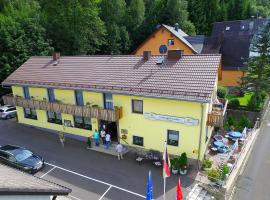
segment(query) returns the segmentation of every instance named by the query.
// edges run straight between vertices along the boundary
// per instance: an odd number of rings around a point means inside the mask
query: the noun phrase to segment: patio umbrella
[[[247,136],[247,128],[245,127],[242,133],[243,138],[246,138]]]

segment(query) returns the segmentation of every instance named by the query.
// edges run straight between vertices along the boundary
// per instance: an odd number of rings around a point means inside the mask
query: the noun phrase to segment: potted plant
[[[174,158],[170,160],[172,169],[172,174],[177,174],[179,169],[179,163],[177,158]]]
[[[218,169],[210,169],[207,174],[208,178],[211,182],[218,182],[220,179],[220,170]]]
[[[213,161],[212,161],[209,159],[205,159],[202,164],[202,169],[207,171],[209,169],[212,167]]]
[[[186,152],[182,153],[179,159],[180,171],[179,171],[181,175],[186,175],[187,173],[187,167],[188,163],[186,162],[188,162],[186,153],[184,153]]]

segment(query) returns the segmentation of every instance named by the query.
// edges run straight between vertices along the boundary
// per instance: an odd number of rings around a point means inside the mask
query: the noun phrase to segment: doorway
[[[100,128],[99,126],[100,130],[104,127],[102,126],[105,126],[105,129],[106,133],[110,133],[111,135],[111,140],[114,142],[118,142],[118,135],[117,126],[116,122],[112,122],[103,120],[100,120]]]

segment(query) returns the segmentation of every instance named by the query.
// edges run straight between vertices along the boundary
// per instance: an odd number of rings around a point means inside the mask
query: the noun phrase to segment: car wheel
[[[6,119],[10,119],[11,117],[12,116],[8,115],[7,114]]]

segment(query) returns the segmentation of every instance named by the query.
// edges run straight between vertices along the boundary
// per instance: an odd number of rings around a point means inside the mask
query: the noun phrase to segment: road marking
[[[55,166],[47,172],[41,176],[39,177],[42,178],[48,174],[56,168],[56,166]]]
[[[140,197],[145,199],[146,197],[142,195],[131,191],[117,186],[103,181],[101,181],[97,179],[91,177],[85,176],[87,175],[80,174],[71,170],[66,169],[56,165],[45,162],[45,164],[49,165],[51,166],[62,170],[76,175],[87,179],[90,180],[110,186],[123,191],[127,192]]]
[[[71,195],[67,195],[73,199],[78,200],[82,200],[74,196]]]
[[[100,200],[107,194],[110,189],[111,189],[112,185],[110,186],[109,187],[99,199]]]

